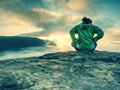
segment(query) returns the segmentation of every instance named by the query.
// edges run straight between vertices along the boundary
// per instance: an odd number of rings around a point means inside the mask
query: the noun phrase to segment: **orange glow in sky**
[[[73,48],[71,46],[71,39],[68,32],[68,34],[67,34],[59,32],[55,32],[46,37],[40,37],[41,39],[45,39],[49,40],[54,41],[54,43],[58,46],[56,46],[59,51],[66,51],[73,50]]]

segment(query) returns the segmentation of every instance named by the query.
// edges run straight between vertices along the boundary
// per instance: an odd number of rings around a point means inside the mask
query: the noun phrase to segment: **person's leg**
[[[76,51],[80,51],[80,49],[77,49],[76,46],[77,43],[76,42],[72,42],[71,44],[73,48],[74,47]]]
[[[94,49],[92,50],[95,50],[97,46],[97,44],[98,43],[94,42]]]
[[[94,41],[94,48],[91,50],[89,51],[93,51],[92,52],[96,49],[97,45],[96,41],[95,43]]]

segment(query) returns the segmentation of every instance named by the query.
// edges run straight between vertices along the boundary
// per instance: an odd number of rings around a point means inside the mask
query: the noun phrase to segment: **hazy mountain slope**
[[[49,42],[50,44],[50,41],[48,41],[36,38],[28,37],[13,36],[0,36],[0,51],[11,50],[20,50],[21,48],[32,47],[38,46],[43,47],[44,46]],[[51,43],[52,45],[52,42]]]

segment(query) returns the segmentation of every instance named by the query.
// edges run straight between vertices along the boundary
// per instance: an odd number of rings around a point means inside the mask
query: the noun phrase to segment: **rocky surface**
[[[0,90],[120,90],[120,53],[110,52],[100,51],[96,51],[92,53],[90,52],[80,52],[70,51],[68,52],[60,52],[48,54],[38,57],[15,59],[0,61]]]

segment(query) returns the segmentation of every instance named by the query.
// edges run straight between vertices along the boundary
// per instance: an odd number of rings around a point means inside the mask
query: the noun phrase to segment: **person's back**
[[[98,27],[92,24],[92,21],[88,18],[85,17],[82,19],[83,23],[82,23],[78,25],[77,25],[70,30],[70,34],[74,45],[72,46],[77,50],[86,50],[93,51],[95,48],[97,44],[96,43],[98,40],[102,38],[104,34],[102,30]],[[78,38],[75,37],[75,34],[78,34]],[[96,38],[95,36],[94,38],[94,34],[97,34]]]

